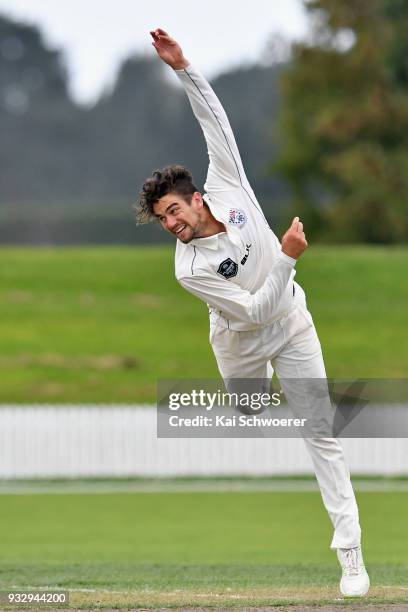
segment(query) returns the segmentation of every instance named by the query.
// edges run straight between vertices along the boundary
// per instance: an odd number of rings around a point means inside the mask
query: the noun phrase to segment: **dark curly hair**
[[[154,171],[151,177],[144,182],[140,195],[140,200],[135,206],[135,216],[137,224],[143,224],[153,220],[153,205],[158,202],[161,197],[173,192],[181,196],[189,203],[194,192],[198,191],[193,182],[193,178],[191,172],[185,167],[181,165],[169,165],[162,169]]]

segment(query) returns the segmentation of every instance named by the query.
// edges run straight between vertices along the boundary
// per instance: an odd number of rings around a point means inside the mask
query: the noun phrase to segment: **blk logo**
[[[243,265],[245,264],[247,260],[249,255],[249,251],[252,245],[250,244],[246,244],[246,251],[244,256],[242,260],[241,259],[241,264]]]

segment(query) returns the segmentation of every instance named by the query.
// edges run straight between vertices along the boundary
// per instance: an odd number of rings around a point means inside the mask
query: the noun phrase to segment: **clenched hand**
[[[289,229],[287,230],[282,239],[282,251],[287,255],[295,259],[298,259],[306,249],[308,245],[305,236],[303,229],[303,223],[299,219],[299,217],[295,217]]]

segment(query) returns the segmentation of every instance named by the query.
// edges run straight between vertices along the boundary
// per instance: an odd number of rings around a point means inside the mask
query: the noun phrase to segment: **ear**
[[[195,208],[202,208],[204,204],[202,196],[200,192],[196,191],[193,195],[192,198],[192,203],[193,203]]]

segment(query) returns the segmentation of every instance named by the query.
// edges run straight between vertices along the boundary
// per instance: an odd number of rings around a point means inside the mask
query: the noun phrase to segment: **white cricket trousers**
[[[220,315],[212,311],[210,318],[210,340],[217,362],[223,380],[251,378],[270,380],[275,370],[286,398],[296,416],[300,416],[301,408],[291,385],[285,383],[285,379],[326,379],[326,374],[321,347],[312,318],[307,309],[303,290],[296,283],[296,293],[293,310],[269,326],[249,331],[234,331],[220,325]],[[335,438],[304,438],[306,447],[311,457],[324,504],[334,527],[334,534],[331,544],[331,549],[356,547],[360,545],[361,537],[358,509],[341,443]]]

